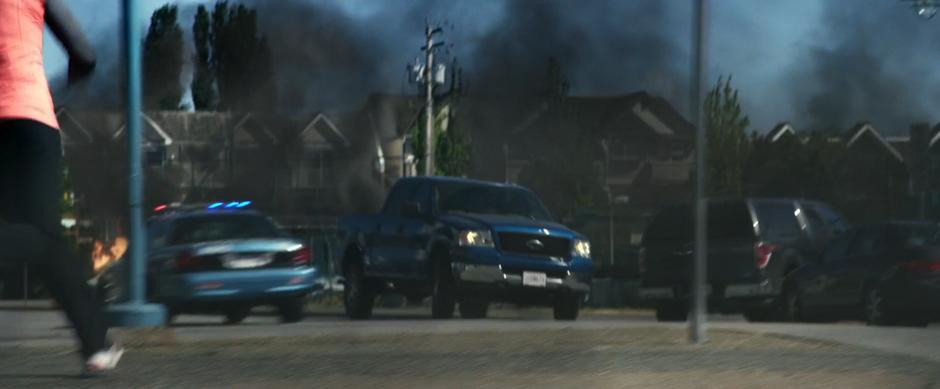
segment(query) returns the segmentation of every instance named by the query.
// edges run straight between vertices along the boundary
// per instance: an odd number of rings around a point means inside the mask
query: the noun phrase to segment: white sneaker
[[[110,348],[100,351],[96,353],[86,360],[85,367],[85,372],[92,374],[98,373],[115,369],[125,350],[117,344],[113,344]]]

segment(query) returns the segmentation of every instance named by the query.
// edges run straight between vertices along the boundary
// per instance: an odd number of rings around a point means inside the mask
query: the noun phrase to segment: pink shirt
[[[28,119],[37,121],[54,128],[59,128],[55,114],[51,95],[45,73],[42,54],[44,18],[44,0],[0,0],[0,119]]]

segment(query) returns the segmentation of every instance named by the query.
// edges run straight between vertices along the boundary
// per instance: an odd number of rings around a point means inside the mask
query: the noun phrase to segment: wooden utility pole
[[[426,24],[426,44],[422,49],[426,54],[426,59],[423,78],[425,83],[426,95],[426,101],[425,114],[426,118],[425,139],[425,149],[424,176],[433,176],[435,171],[434,150],[434,133],[433,129],[434,125],[434,87],[435,83],[434,70],[434,49],[439,46],[443,45],[443,42],[434,42],[434,35],[443,31],[440,27],[432,28]]]

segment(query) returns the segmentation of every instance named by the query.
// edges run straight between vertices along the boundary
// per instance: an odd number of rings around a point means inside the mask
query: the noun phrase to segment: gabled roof
[[[231,128],[237,144],[239,139],[244,139],[239,135],[244,134],[248,134],[255,143],[263,145],[271,145],[275,143],[276,138],[269,128],[261,121],[251,113],[247,113]],[[257,126],[248,126],[249,123],[253,123]]]
[[[66,108],[61,108],[56,111],[57,120],[60,122],[60,128],[64,136],[64,137],[72,139],[79,139],[84,142],[90,142],[93,138],[93,134]],[[72,126],[66,126],[69,122]],[[74,130],[70,128],[74,126]]]
[[[932,148],[935,144],[940,143],[940,123],[937,124],[937,125],[932,128],[929,140],[928,148]]]
[[[156,142],[160,142],[164,145],[168,146],[173,143],[173,138],[155,121],[145,113],[142,113],[143,124],[144,129],[149,128],[160,138],[158,139],[151,139]],[[128,123],[123,123],[112,136],[114,140],[120,138],[125,135],[124,133]],[[143,137],[147,138],[147,132],[145,132]]]
[[[785,136],[795,136],[798,134],[789,122],[783,122],[776,125],[766,136],[771,142],[775,142],[779,140]]]
[[[301,130],[300,135],[301,139],[307,140],[312,139],[317,139],[322,141],[347,147],[350,145],[350,141],[340,132],[338,128],[331,118],[323,113],[317,113],[311,121]]]
[[[517,99],[501,104],[504,111],[512,111],[503,116],[511,117],[506,126],[511,134],[516,135],[532,130],[542,130],[559,126],[580,127],[595,134],[620,133],[627,131],[634,135],[645,135],[685,139],[690,139],[694,133],[694,126],[675,110],[665,99],[642,92],[616,96],[573,96],[556,99]],[[492,116],[491,111],[483,111],[477,115]]]
[[[861,138],[866,135],[873,137],[877,141],[893,156],[900,162],[904,162],[904,158],[898,149],[896,148],[886,139],[868,122],[862,122],[851,128],[847,134],[848,140],[846,147],[850,148]]]

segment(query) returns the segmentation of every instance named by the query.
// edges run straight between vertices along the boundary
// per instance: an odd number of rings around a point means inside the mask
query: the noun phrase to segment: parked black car
[[[709,310],[724,313],[743,313],[750,321],[766,321],[780,318],[782,309],[781,293],[785,277],[806,263],[815,261],[831,237],[848,228],[848,223],[836,212],[822,202],[784,199],[748,199],[714,199],[708,201],[708,262],[707,277],[710,293],[708,301]],[[641,259],[644,268],[641,298],[656,306],[657,320],[668,321],[684,320],[689,310],[693,262],[693,214],[689,204],[665,208],[655,218],[644,232]]]
[[[799,321],[816,321],[861,318],[871,325],[902,325],[925,326],[930,321],[940,319],[940,245],[937,239],[940,229],[936,223],[916,222],[891,222],[864,226],[849,231],[833,240],[826,250],[820,262],[807,264],[791,275],[785,286],[786,314],[791,319]]]

